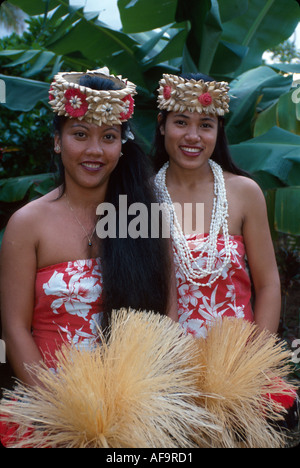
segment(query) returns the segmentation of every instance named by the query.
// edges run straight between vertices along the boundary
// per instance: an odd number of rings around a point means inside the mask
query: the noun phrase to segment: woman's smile
[[[81,163],[81,166],[86,170],[90,172],[97,172],[101,170],[104,165],[104,163],[97,161],[85,161]]]
[[[202,147],[194,147],[188,146],[184,145],[186,146],[180,146],[180,148],[184,155],[188,157],[192,157],[194,158],[200,156],[202,152],[205,149]]]

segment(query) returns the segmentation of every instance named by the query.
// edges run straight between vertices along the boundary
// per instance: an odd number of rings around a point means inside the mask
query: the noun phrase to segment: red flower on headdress
[[[68,89],[65,93],[65,97],[67,101],[65,105],[65,109],[68,114],[72,117],[77,118],[82,116],[85,115],[88,109],[88,103],[86,99],[86,97],[83,93],[76,89]]]
[[[171,97],[172,88],[169,86],[165,86],[163,91],[163,95],[166,100],[170,99]]]
[[[120,114],[120,119],[123,120],[121,121],[130,119],[134,111],[134,100],[131,95],[127,95],[126,97],[121,100],[125,103],[125,111]]]
[[[207,92],[198,97],[198,99],[200,103],[203,107],[206,107],[212,104],[212,99],[211,95]]]
[[[53,100],[54,98],[51,92],[53,91],[52,85],[49,90],[49,101]]]

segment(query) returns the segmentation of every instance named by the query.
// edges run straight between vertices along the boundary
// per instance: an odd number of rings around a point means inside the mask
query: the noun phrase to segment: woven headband
[[[84,72],[86,73],[70,72],[66,73],[62,72],[57,74],[54,78],[49,91],[49,103],[52,107],[53,111],[59,115],[71,118],[75,118],[99,125],[106,124],[110,125],[119,124],[128,120],[132,117],[134,110],[134,101],[133,97],[136,93],[136,86],[132,83],[119,76],[110,75],[109,71],[106,67],[101,69]],[[113,81],[120,89],[114,90],[96,90],[79,84],[80,78],[87,75]]]
[[[160,86],[158,90],[158,108],[162,110],[178,112],[185,112],[185,111],[211,114],[221,116],[229,112],[229,101],[230,99],[228,95],[229,87],[227,82],[206,82],[203,80],[197,81],[193,79],[189,80],[183,78],[175,75],[170,75],[164,74],[160,82]]]

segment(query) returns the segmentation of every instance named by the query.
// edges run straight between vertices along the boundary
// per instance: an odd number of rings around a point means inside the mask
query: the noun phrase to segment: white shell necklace
[[[173,245],[174,256],[188,281],[198,286],[210,286],[221,276],[223,269],[227,266],[231,259],[231,253],[228,229],[228,206],[225,183],[222,169],[216,162],[209,160],[209,164],[213,173],[214,179],[214,194],[213,207],[209,234],[203,242],[200,255],[197,260],[193,257],[182,229],[177,217],[170,195],[166,186],[166,172],[169,166],[169,162],[165,163],[156,176],[155,181],[159,203],[166,203],[169,210],[170,220],[170,228]],[[224,238],[225,258],[220,262],[220,256],[217,247],[218,235],[222,229]],[[211,277],[208,282],[204,283],[198,281],[210,275]],[[205,252],[208,258],[203,262],[198,262],[203,256]],[[217,269],[216,263],[220,264]],[[200,263],[204,264],[201,267]]]

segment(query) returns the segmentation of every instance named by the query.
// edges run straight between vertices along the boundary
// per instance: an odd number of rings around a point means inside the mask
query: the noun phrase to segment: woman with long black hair
[[[55,127],[54,150],[60,158],[61,176],[60,185],[52,192],[28,204],[11,217],[4,236],[1,251],[1,307],[3,334],[7,349],[8,358],[17,377],[27,384],[36,384],[34,376],[28,372],[26,366],[44,360],[50,368],[55,368],[55,352],[64,342],[82,346],[90,346],[97,338],[99,325],[104,328],[110,323],[110,315],[113,309],[128,308],[147,310],[172,316],[176,321],[176,309],[172,305],[170,297],[169,249],[167,240],[160,237],[133,238],[129,235],[119,236],[119,196],[127,197],[128,206],[138,202],[147,207],[149,226],[151,221],[151,203],[155,202],[148,162],[143,152],[135,140],[128,122],[133,113],[135,84],[109,74],[107,68],[85,73],[61,73],[56,76],[50,88],[50,103],[56,115],[54,121]],[[97,232],[98,216],[97,211],[104,202],[112,205],[116,213],[116,236],[98,237]]]
[[[268,222],[265,199],[261,190],[255,182],[236,166],[230,155],[225,132],[225,115],[229,110],[229,88],[227,82],[218,82],[207,76],[199,73],[180,76],[164,75],[160,83],[158,98],[159,115],[153,152],[153,159],[156,172],[156,182],[159,199],[170,207],[171,227],[176,271],[179,321],[187,331],[197,336],[205,337],[208,327],[224,316],[240,317],[250,321],[255,321],[259,328],[276,333],[279,323],[281,303],[279,277]],[[187,202],[193,206],[203,204],[203,224],[200,231],[189,228],[196,225],[196,209],[189,215],[184,215],[184,206]],[[255,292],[254,309],[251,302],[251,283],[245,260],[247,256]],[[182,220],[176,214],[175,205],[181,207]],[[188,227],[182,222],[191,217]]]

